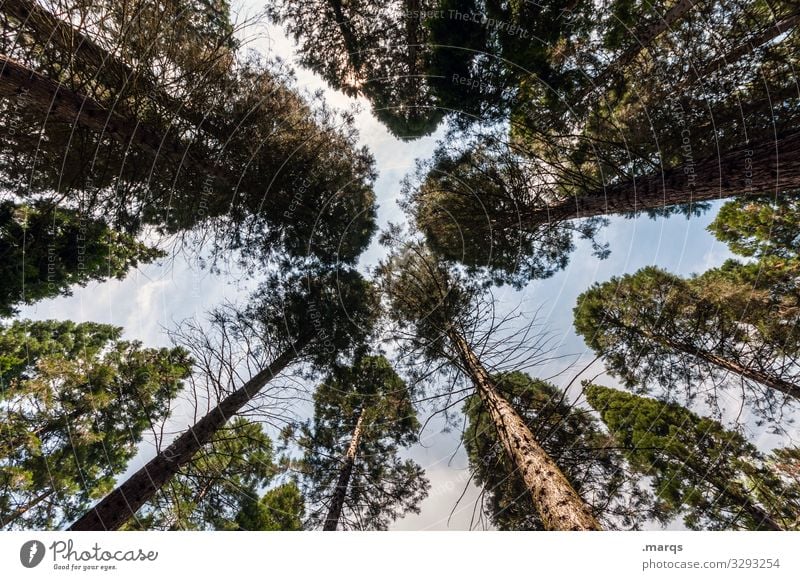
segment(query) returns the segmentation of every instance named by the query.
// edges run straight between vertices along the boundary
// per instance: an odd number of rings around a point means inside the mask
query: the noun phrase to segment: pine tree
[[[708,229],[719,240],[727,244],[731,251],[741,256],[758,260],[760,269],[766,271],[761,275],[774,282],[774,276],[779,273],[786,279],[795,278],[800,270],[800,256],[798,256],[800,223],[800,195],[789,195],[730,200],[723,205]]]
[[[418,513],[420,502],[426,497],[429,486],[421,467],[411,460],[401,460],[398,452],[416,442],[419,426],[407,386],[383,356],[362,356],[351,366],[336,368],[314,392],[314,421],[303,427],[299,443],[305,450],[301,465],[308,489],[306,496],[312,508],[308,520],[309,527],[332,531],[339,529],[385,530],[391,522],[407,513]]]
[[[616,277],[604,283],[596,283],[579,297],[574,312],[576,330],[596,353],[602,356],[607,369],[630,387],[639,386],[645,389],[657,385],[669,396],[681,385],[691,400],[705,385],[710,404],[717,404],[716,387],[740,385],[746,389],[750,403],[770,415],[788,401],[800,398],[794,361],[797,354],[796,332],[781,332],[783,323],[774,317],[775,311],[748,287],[730,283],[739,269],[729,264],[727,269],[708,272],[694,279],[686,280],[654,267],[647,267],[634,274]],[[786,342],[775,342],[779,337]]]
[[[56,529],[83,511],[97,498],[107,493],[135,453],[144,433],[168,415],[171,401],[190,372],[192,362],[184,349],[144,349],[140,343],[120,340],[122,328],[92,323],[17,321],[0,329],[0,402],[4,417],[0,450],[0,524],[15,529]]]
[[[243,505],[234,522],[229,529],[252,531],[303,531],[303,519],[305,515],[304,497],[295,481],[290,481],[267,491],[259,500],[252,498]]]
[[[419,0],[404,0],[389,2],[377,2],[373,0],[315,0],[289,1],[281,0],[268,7],[271,18],[283,25],[298,44],[299,62],[317,73],[333,87],[351,96],[363,95],[371,102],[374,114],[399,139],[413,138],[432,133],[444,115],[436,106],[426,79],[426,63],[428,56],[428,31],[424,24],[424,12],[430,3]]]
[[[799,140],[793,56],[798,50],[800,14],[793,2],[777,2],[769,9],[727,0],[643,2],[623,0],[602,4],[578,1],[569,3],[441,2],[439,7],[460,7],[477,19],[457,26],[445,16],[435,16],[429,25],[441,35],[443,47],[433,48],[434,85],[454,110],[464,107],[463,121],[443,139],[435,157],[423,166],[406,188],[406,206],[432,248],[449,260],[493,274],[497,282],[510,282],[520,286],[565,267],[576,234],[591,238],[609,215],[694,215],[708,208],[710,201],[733,196],[790,195],[799,187],[800,173],[795,171]]]
[[[563,473],[503,394],[468,339],[478,323],[481,306],[481,288],[441,262],[422,244],[389,237],[395,234],[391,231],[385,238],[394,248],[388,259],[379,265],[378,272],[384,293],[390,305],[389,314],[406,336],[409,349],[424,360],[453,363],[471,385],[489,417],[509,463],[522,479],[542,520],[543,528],[551,530],[593,530],[601,528],[589,505],[579,496]]]
[[[155,530],[226,529],[230,527],[242,509],[256,498],[259,490],[270,483],[277,470],[273,460],[272,443],[260,424],[238,416],[219,431],[169,483],[128,522],[126,529]]]
[[[215,315],[221,332],[226,339],[231,336],[243,342],[247,352],[256,351],[265,352],[249,380],[243,383],[238,373],[233,374],[230,385],[208,384],[209,392],[222,391],[217,404],[146,464],[72,524],[69,530],[118,529],[157,493],[166,484],[238,413],[244,409],[276,377],[292,365],[303,362],[319,369],[351,354],[371,331],[376,311],[375,297],[370,285],[354,270],[337,269],[332,271],[313,269],[309,271],[298,270],[284,277],[276,275],[269,278],[253,296],[251,302],[244,310],[231,312],[218,311]],[[219,368],[210,367],[200,379],[212,383]],[[196,337],[195,347],[204,353],[208,338],[203,335]],[[231,369],[231,362],[222,360],[222,369]]]
[[[737,432],[726,430],[720,423],[697,415],[682,407],[596,385],[588,385],[585,391],[588,403],[598,412],[627,457],[633,469],[650,478],[658,504],[656,514],[664,523],[677,516],[683,516],[684,522],[690,529],[712,529],[783,530],[797,524],[797,507],[780,500],[781,484],[764,464],[764,457]]]
[[[121,7],[115,2],[70,4],[58,18],[41,6],[32,9],[25,0],[14,0],[2,9],[6,32],[0,54],[4,74],[0,78],[0,107],[3,130],[0,184],[22,197],[47,197],[87,215],[106,217],[112,227],[133,233],[148,225],[168,234],[192,232],[187,241],[207,242],[221,261],[237,251],[244,264],[254,269],[270,258],[313,256],[327,263],[353,263],[374,231],[373,158],[358,144],[352,116],[331,110],[317,97],[306,99],[293,87],[290,73],[278,64],[240,55],[226,2],[174,0],[157,5],[136,0]],[[73,59],[72,46],[82,46]]]
[[[637,477],[628,471],[621,453],[615,445],[612,438],[601,430],[595,417],[570,403],[554,385],[519,372],[511,372],[494,376],[498,389],[520,415],[535,437],[555,462],[575,489],[589,504],[595,517],[608,529],[638,528],[647,515],[648,499],[639,488]],[[476,396],[472,395],[464,404],[469,422],[462,436],[476,480],[483,488],[488,500],[483,509],[494,526],[502,530],[542,530],[542,521],[523,480],[506,458],[490,417]]]
[[[799,150],[800,135],[788,133],[749,144],[747,149],[736,146],[728,150],[717,151],[705,158],[693,158],[689,173],[682,163],[647,173],[641,171],[634,177],[622,170],[619,179],[611,181],[606,176],[614,171],[600,171],[600,178],[570,166],[569,147],[555,139],[541,145],[538,151],[525,152],[527,146],[511,143],[495,131],[484,133],[466,143],[453,139],[442,143],[430,162],[422,166],[404,188],[404,205],[433,249],[449,260],[459,262],[474,270],[487,270],[499,280],[522,286],[531,279],[547,277],[567,265],[576,235],[592,240],[607,215],[633,216],[646,212],[652,216],[679,214],[695,215],[705,210],[708,202],[725,197],[755,197],[777,189],[781,197],[790,195],[800,185],[800,176],[791,160]],[[594,244],[599,257],[607,256],[607,248]],[[727,184],[720,190],[719,181]]]
[[[89,218],[71,210],[55,208],[42,203],[26,205],[5,201],[0,203],[0,310],[0,316],[13,316],[20,304],[31,304],[39,300],[70,294],[70,287],[76,285],[84,286],[90,281],[112,277],[120,279],[141,263],[147,263],[165,255],[162,251],[139,242],[130,236],[111,229],[104,220]]]

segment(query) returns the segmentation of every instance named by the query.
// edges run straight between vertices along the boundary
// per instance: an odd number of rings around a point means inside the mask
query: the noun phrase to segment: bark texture
[[[750,144],[696,161],[688,157],[683,165],[667,169],[659,173],[645,175],[624,183],[611,185],[601,190],[578,195],[558,204],[521,213],[522,226],[533,228],[559,221],[659,209],[671,206],[724,199],[729,197],[777,194],[800,189],[800,133],[791,133],[766,142]]]
[[[364,410],[362,409],[356,422],[348,448],[342,460],[342,464],[334,493],[325,522],[323,527],[323,531],[336,531],[341,515],[355,462],[362,433]]]
[[[278,356],[270,365],[252,378],[239,389],[227,397],[156,456],[69,527],[70,532],[92,530],[98,531],[118,529],[142,507],[166,483],[209,441],[220,428],[258,394],[262,388],[294,361],[309,340],[305,339],[297,342]]]
[[[474,385],[482,402],[486,406],[508,458],[527,486],[544,525],[547,530],[600,530],[601,526],[594,516],[590,507],[577,493],[555,462],[540,445],[519,415],[499,391],[493,380],[462,336],[452,331],[449,337]]]

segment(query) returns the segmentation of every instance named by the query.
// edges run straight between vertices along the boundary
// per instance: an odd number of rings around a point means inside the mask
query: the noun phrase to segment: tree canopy
[[[607,369],[627,386],[645,389],[656,387],[666,396],[674,396],[681,386],[690,400],[701,393],[716,408],[718,387],[743,387],[751,404],[773,418],[786,403],[796,400],[800,394],[796,386],[797,335],[791,321],[775,317],[776,311],[759,299],[758,293],[730,278],[740,270],[734,263],[728,267],[686,280],[655,267],[644,268],[634,274],[617,277],[603,283],[596,283],[579,297],[574,312],[575,330],[597,354],[602,356]]]
[[[484,519],[503,530],[635,529],[682,520],[691,529],[797,529],[800,524],[800,451],[784,442],[772,450],[750,435],[767,422],[772,435],[788,435],[800,397],[800,125],[798,87],[800,16],[797,0],[386,0],[273,0],[253,18],[227,0],[0,0],[0,413],[0,526],[10,529],[129,530],[386,530],[405,515],[418,513],[432,486],[412,450],[430,424],[459,431],[452,448],[465,451]],[[598,357],[569,383],[566,351],[535,314],[542,295],[515,293],[566,268],[578,247],[604,259],[614,249],[600,237],[605,227],[638,217],[698,216],[710,208],[720,208],[708,231],[737,256],[705,272],[681,276],[655,266],[597,281],[581,294],[573,310],[574,328]],[[216,305],[204,319],[188,319],[165,329],[170,348],[148,348],[118,327],[90,322],[9,320],[34,303],[113,278],[168,256],[192,275],[206,268],[249,298]],[[377,227],[376,187],[393,202],[366,144],[386,136],[372,127],[358,135],[363,100],[397,143],[435,134],[439,142],[400,184],[397,198],[409,225],[389,225],[367,255]],[[297,83],[309,73],[352,102],[342,110]],[[585,382],[579,395],[571,386],[599,362],[622,391]],[[277,25],[294,41],[295,69],[281,49],[260,49]],[[400,161],[406,153],[388,146],[376,152]]]
[[[9,28],[20,33],[3,36],[2,122],[5,128],[0,165],[0,184],[25,199],[45,197],[90,216],[105,216],[113,227],[133,233],[148,225],[165,234],[187,234],[193,245],[210,247],[221,262],[236,254],[250,269],[288,256],[312,256],[327,263],[354,263],[375,229],[373,158],[358,144],[352,115],[327,108],[319,97],[304,95],[292,86],[292,74],[279,64],[243,54],[231,24],[228,4],[174,0],[158,6],[136,0],[120,8],[116,2],[72,3],[53,11],[25,0],[14,0],[3,13]],[[58,96],[61,106],[51,109],[50,103]],[[79,45],[76,58],[64,56]]]
[[[605,215],[694,215],[707,209],[710,200],[733,196],[790,195],[800,187],[800,177],[792,168],[797,149],[795,76],[798,12],[790,2],[750,5],[724,0],[661,2],[557,3],[447,2],[430,7],[429,23],[434,39],[438,33],[442,45],[431,40],[431,87],[458,112],[433,158],[423,163],[406,187],[406,209],[433,248],[445,258],[519,286],[565,267],[576,233],[592,240]],[[609,248],[595,246],[601,258]]]
[[[272,442],[258,423],[240,417],[235,419],[219,431],[171,481],[131,521],[127,529],[156,530],[235,529],[240,511],[258,498],[259,490],[270,483],[277,470],[273,456]]]
[[[145,433],[169,414],[171,402],[192,368],[192,362],[185,350],[144,348],[140,343],[120,340],[122,329],[105,324],[46,321],[16,321],[0,328],[0,404],[4,417],[0,467],[0,520],[3,526],[15,529],[54,529],[69,521],[109,490],[135,453]]]
[[[39,300],[70,294],[72,286],[84,286],[90,281],[124,277],[131,269],[164,256],[164,252],[139,242],[131,236],[114,230],[102,219],[90,219],[76,211],[49,206],[43,203],[27,205],[5,201],[0,203],[0,260],[0,316],[8,317],[17,313],[18,305],[34,303]]]
[[[429,485],[421,467],[412,460],[401,458],[400,451],[416,442],[420,427],[407,385],[395,372],[383,356],[364,356],[357,359],[352,366],[336,367],[314,393],[314,420],[303,426],[298,444],[305,450],[300,466],[308,489],[306,496],[312,507],[308,517],[308,527],[317,528],[325,524],[334,529],[381,530],[406,513],[419,513],[419,504],[427,495]]]
[[[649,515],[647,498],[637,486],[638,479],[628,471],[623,457],[610,436],[600,429],[599,422],[594,416],[570,403],[554,384],[517,372],[509,372],[496,377],[498,387],[509,402],[521,415],[537,439],[566,475],[575,489],[589,504],[606,529],[636,529]],[[476,481],[485,490],[484,511],[494,526],[502,530],[543,530],[541,518],[519,474],[507,460],[485,408],[473,394],[464,404],[468,422],[463,438]]]
[[[635,470],[649,477],[657,502],[656,516],[664,522],[680,515],[689,529],[721,530],[725,529],[768,530],[795,529],[800,505],[795,500],[797,491],[781,480],[767,464],[763,455],[737,432],[728,430],[714,420],[701,417],[678,405],[666,403],[597,385],[588,385],[585,390],[587,401],[598,412]]]

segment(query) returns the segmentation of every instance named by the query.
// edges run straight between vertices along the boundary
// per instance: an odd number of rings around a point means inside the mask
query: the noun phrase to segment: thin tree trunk
[[[351,69],[357,74],[361,72],[362,62],[362,54],[357,41],[349,23],[349,19],[343,13],[342,0],[328,0],[329,5],[334,14],[336,22],[348,53],[348,58]]]
[[[219,429],[259,393],[261,389],[295,360],[300,352],[309,342],[308,337],[299,340],[277,357],[268,367],[257,374],[236,391],[227,397],[206,415],[181,435],[176,440],[97,504],[68,528],[72,531],[87,530],[116,530],[138,511],[166,483],[210,440]]]
[[[760,33],[706,64],[699,70],[692,68],[688,78],[673,90],[677,91],[684,88],[699,80],[706,77],[737,61],[742,57],[751,53],[757,48],[771,41],[800,24],[800,12],[795,12],[777,22]]]
[[[729,497],[734,500],[736,505],[740,506],[743,512],[748,514],[759,526],[760,529],[774,531],[783,531],[784,529],[771,515],[762,508],[754,503],[747,497],[743,497],[725,492]]]
[[[653,337],[653,339],[664,344],[669,347],[689,355],[694,356],[711,364],[780,392],[795,399],[800,400],[800,387],[793,383],[762,371],[751,368],[683,342],[672,340],[666,337]]]
[[[206,496],[214,484],[214,478],[208,478],[208,480],[195,494],[192,500],[191,507],[189,511],[190,516],[199,504]],[[174,519],[175,521],[168,527],[169,531],[177,531],[181,529],[179,526],[181,519],[178,515],[175,515]]]
[[[686,15],[700,0],[680,0],[654,22],[643,29],[632,33],[633,43],[610,63],[596,76],[591,81],[591,86],[579,96],[577,100],[582,100],[590,94],[597,88],[602,86],[616,73],[635,59],[642,51],[647,50],[656,38],[670,29],[671,25]]]
[[[107,109],[86,96],[73,91],[0,53],[0,98],[16,98],[24,102],[26,110],[40,115],[43,121],[51,118],[58,121],[83,126],[102,135],[107,135],[119,143],[133,147],[151,155],[155,160],[164,159],[179,167],[215,177],[219,181],[226,184],[226,180],[213,165],[200,162],[189,153],[188,146],[177,139],[156,132],[140,123],[138,119],[130,119]]]
[[[683,166],[670,168],[659,173],[649,174],[624,183],[611,185],[602,190],[582,194],[553,205],[523,212],[519,217],[523,227],[532,229],[566,220],[630,213],[663,208],[676,205],[718,200],[731,197],[773,194],[800,189],[800,133],[791,133],[766,142],[748,145],[697,161],[688,158]]]
[[[31,509],[55,493],[55,490],[51,488],[37,496],[25,505],[17,508],[9,518],[10,519],[4,519],[0,522],[0,526],[6,526],[11,524]]]
[[[583,501],[554,461],[540,445],[519,415],[500,393],[493,380],[462,336],[455,331],[450,331],[449,337],[474,385],[482,402],[486,406],[508,458],[528,488],[546,529],[551,530],[600,530],[601,526],[592,513],[590,506]]]
[[[349,443],[348,448],[342,460],[342,464],[334,493],[324,525],[323,531],[336,531],[340,518],[355,462],[362,433],[362,427],[364,415],[363,408],[360,412]]]

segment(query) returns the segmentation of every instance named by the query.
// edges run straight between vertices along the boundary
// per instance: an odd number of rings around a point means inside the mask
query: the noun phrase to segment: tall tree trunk
[[[166,448],[69,527],[70,531],[89,530],[116,530],[138,511],[166,483],[206,444],[210,441],[219,429],[259,393],[261,389],[296,359],[299,353],[311,340],[303,337],[278,356],[268,367],[257,374],[236,391],[227,397],[206,415],[181,435]]]
[[[706,77],[737,61],[744,56],[750,54],[757,48],[762,46],[794,28],[800,24],[800,11],[797,10],[746,41],[738,45],[724,54],[703,65],[700,69],[693,68],[690,72],[688,78],[673,89],[678,91],[701,79]]]
[[[662,172],[645,175],[624,183],[611,185],[602,190],[582,194],[553,205],[522,212],[518,218],[524,227],[532,229],[566,220],[618,214],[632,213],[677,205],[716,200],[737,196],[765,195],[800,189],[800,133],[791,133],[766,142],[751,144],[694,162],[690,159],[684,166],[669,168]]]
[[[353,73],[357,76],[361,73],[362,64],[363,60],[359,44],[353,32],[348,19],[344,14],[342,0],[328,0],[328,3],[333,13],[348,54],[348,60]]]
[[[32,0],[4,0],[0,5],[0,12],[18,21],[21,28],[29,30],[37,40],[37,44],[42,47],[51,46],[60,50],[64,59],[79,61],[86,69],[87,78],[100,78],[104,81],[113,80],[112,90],[119,91],[130,85],[137,85],[139,93],[146,94],[155,99],[173,114],[179,115],[194,123],[196,127],[211,128],[212,123],[206,114],[189,109],[186,104],[156,85],[149,75],[136,70],[69,23],[60,19]],[[215,122],[213,129],[216,136],[222,136]]]
[[[55,493],[55,490],[51,488],[35,497],[25,505],[19,507],[6,519],[0,519],[0,526],[7,526],[11,524],[31,509]]]
[[[784,529],[769,513],[759,506],[754,503],[746,496],[741,496],[737,494],[731,494],[727,492],[725,486],[721,487],[723,493],[734,500],[735,504],[741,507],[742,512],[748,514],[758,525],[760,530],[783,531]]]
[[[684,342],[673,340],[667,337],[659,337],[649,334],[652,339],[680,352],[696,357],[713,365],[731,372],[742,377],[753,381],[780,392],[796,400],[800,400],[800,386],[769,373],[755,369],[699,348]]]
[[[155,160],[166,159],[178,167],[215,177],[219,182],[228,183],[215,166],[196,160],[188,150],[189,146],[166,134],[160,134],[140,123],[138,119],[131,119],[109,110],[87,97],[71,90],[0,53],[0,98],[16,98],[24,102],[26,110],[40,115],[43,121],[49,118],[62,122],[80,125],[100,134],[107,135],[119,143],[135,148],[151,155]]]
[[[602,86],[614,75],[634,60],[642,51],[647,50],[655,39],[669,29],[676,22],[687,14],[700,0],[678,0],[678,2],[653,23],[640,30],[632,31],[633,43],[618,56],[591,80],[591,86],[579,96],[577,100],[582,100],[589,95],[596,89]]]
[[[592,513],[590,506],[579,496],[558,466],[537,441],[528,427],[514,409],[500,393],[493,380],[462,336],[456,331],[451,331],[448,335],[494,424],[499,438],[502,443],[508,458],[527,486],[544,525],[547,530],[600,530],[601,526]]]
[[[336,531],[340,518],[355,462],[362,433],[362,427],[364,415],[363,408],[360,412],[349,443],[348,448],[342,460],[342,464],[334,493],[324,525],[323,531]]]

